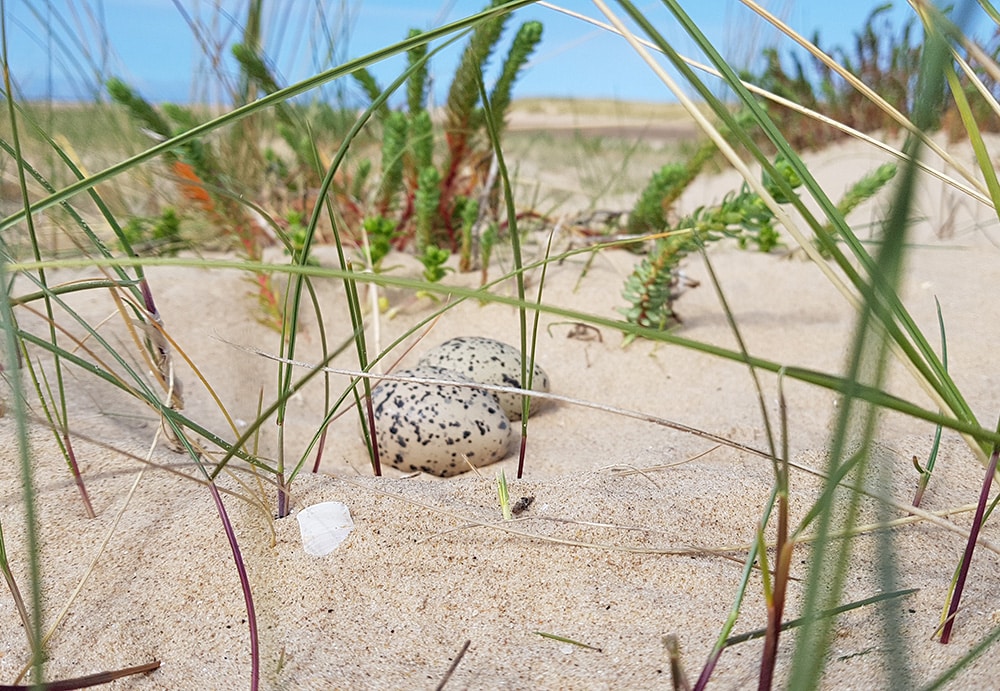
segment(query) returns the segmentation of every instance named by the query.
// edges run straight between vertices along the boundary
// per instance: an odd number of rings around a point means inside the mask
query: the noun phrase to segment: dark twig
[[[57,681],[39,684],[17,685],[0,685],[0,691],[69,691],[97,686],[130,676],[152,672],[159,668],[161,663],[157,661],[113,671],[108,671]]]
[[[471,639],[467,639],[455,657],[451,665],[442,678],[435,691],[441,691],[445,686],[457,668],[471,644]]]
[[[983,521],[993,477],[996,472],[1000,453],[1000,446],[995,445],[992,452],[984,480],[975,515],[973,520],[954,591],[949,607],[947,620],[942,630],[940,640],[942,644],[948,644],[954,622],[955,615],[958,610],[960,600],[969,571],[974,550]]]

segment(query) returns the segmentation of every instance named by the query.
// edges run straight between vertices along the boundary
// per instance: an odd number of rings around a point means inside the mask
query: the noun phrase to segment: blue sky
[[[7,34],[12,76],[22,95],[32,98],[79,99],[91,95],[98,75],[121,76],[153,101],[217,100],[221,92],[216,76],[182,11],[206,29],[208,42],[236,42],[248,0],[7,0]],[[285,84],[309,76],[321,68],[366,54],[404,38],[410,27],[425,29],[460,18],[485,5],[485,0],[274,0],[265,3],[265,46]],[[543,41],[516,87],[515,96],[595,97],[667,102],[674,99],[619,37],[539,5],[519,10],[507,27],[508,38],[521,22],[534,18],[544,24]],[[778,40],[777,33],[735,0],[681,0],[697,24],[732,63],[740,67]],[[824,46],[847,45],[878,2],[870,0],[760,0],[761,4],[807,35],[819,29]],[[635,2],[680,51],[699,59],[689,39],[659,2]],[[456,46],[437,56],[432,64],[437,102],[442,101],[461,48]],[[403,58],[386,60],[371,69],[385,85],[405,68]],[[564,0],[558,4],[596,18],[603,18],[591,2]],[[897,0],[893,13],[895,27],[911,14],[904,1]],[[333,56],[323,31],[335,36]]]

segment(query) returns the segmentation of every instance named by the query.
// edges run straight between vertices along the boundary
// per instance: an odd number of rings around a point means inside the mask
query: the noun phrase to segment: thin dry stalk
[[[670,662],[671,678],[672,684],[674,691],[690,691],[691,687],[690,683],[683,669],[681,658],[679,642],[677,636],[673,634],[668,634],[663,637],[663,644]]]
[[[145,459],[147,464],[140,468],[132,485],[125,497],[124,501],[111,523],[82,577],[67,599],[62,609],[57,613],[51,626],[42,639],[43,647],[47,646],[67,615],[74,602],[95,570],[111,539],[114,535],[123,516],[136,492],[143,477],[160,434],[159,428],[154,434],[153,439]],[[22,668],[17,678],[19,682],[31,668],[30,660]]]
[[[147,673],[157,670],[161,664],[158,660],[148,663],[115,670],[39,684],[29,684],[23,685],[17,684],[0,686],[1,691],[69,691],[109,684],[116,680]]]
[[[467,639],[462,646],[439,683],[436,687],[436,691],[441,691],[445,687],[457,668],[471,644],[471,639]]]
[[[979,500],[960,568],[948,611],[947,620],[942,628],[940,642],[945,645],[949,642],[955,618],[968,574],[979,533],[982,526],[993,478],[996,472],[1000,455],[1000,446],[994,446],[983,483]]]

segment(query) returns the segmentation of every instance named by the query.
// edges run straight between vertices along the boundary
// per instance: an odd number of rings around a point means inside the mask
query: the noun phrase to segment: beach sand
[[[407,477],[391,468],[374,478],[351,411],[330,425],[319,473],[311,473],[312,455],[292,484],[292,515],[275,521],[275,488],[237,462],[218,482],[251,583],[260,643],[261,689],[429,689],[437,686],[467,641],[469,646],[447,683],[453,689],[588,688],[670,688],[672,674],[662,638],[675,634],[689,678],[697,677],[736,598],[746,555],[775,483],[770,459],[640,417],[658,417],[764,452],[769,447],[758,394],[746,366],[674,345],[639,340],[624,348],[620,334],[605,327],[591,340],[574,339],[572,320],[544,313],[539,320],[537,358],[560,395],[635,412],[636,418],[563,402],[549,404],[529,422],[524,477],[516,480],[517,456],[454,479]],[[45,628],[55,626],[47,647],[49,680],[160,661],[159,670],[109,685],[121,689],[247,688],[251,672],[248,618],[234,562],[215,504],[188,458],[158,444],[145,459],[160,423],[152,412],[104,382],[67,365],[65,376],[74,448],[98,517],[89,520],[51,432],[34,422],[29,434],[36,487]],[[884,688],[889,641],[898,641],[921,685],[958,660],[1000,622],[996,551],[977,550],[951,645],[931,640],[966,538],[939,525],[917,522],[889,532],[898,557],[898,587],[918,589],[885,605],[859,608],[836,619],[824,688]],[[986,212],[928,181],[922,191],[902,296],[931,343],[938,344],[936,296],[947,324],[950,373],[985,426],[995,415],[997,320],[989,318],[1000,275],[995,228]],[[719,244],[707,254],[750,353],[774,362],[841,373],[853,334],[855,311],[814,264],[787,250],[766,255]],[[243,348],[277,351],[278,336],[257,321],[252,283],[235,271],[153,266],[147,274],[166,329],[215,389],[239,428],[255,417],[259,398],[274,400],[276,364]],[[586,254],[548,266],[542,299],[549,305],[617,319],[623,281],[639,257],[609,249],[585,268]],[[823,470],[839,401],[831,391],[786,379],[790,457],[800,467]],[[946,520],[965,530],[983,478],[983,466],[957,435],[946,431],[922,509],[956,512]],[[404,342],[385,362],[411,366],[430,347],[456,335],[480,335],[518,344],[518,313],[512,307],[467,301],[446,312],[423,339]],[[895,414],[884,414],[872,463],[891,478],[879,492],[908,505],[917,481],[910,457],[927,458],[934,426]],[[27,598],[30,592],[15,420],[0,418],[0,521],[14,577]],[[690,257],[683,270],[702,284],[679,298],[676,336],[732,349],[737,345],[702,258]],[[348,505],[356,527],[344,543],[324,558],[304,554],[295,514],[303,508],[327,500]],[[326,411],[320,377],[292,398],[283,430],[285,457],[292,464],[304,454]],[[884,157],[851,142],[808,157],[811,168],[833,196]],[[860,600],[882,592],[875,565],[883,538],[874,532],[857,538],[842,601]],[[10,684],[28,659],[26,637],[10,596],[0,597],[0,680]],[[755,686],[762,644],[754,639],[723,652],[711,688],[737,689]],[[178,362],[186,415],[230,440],[235,435],[188,365]],[[388,291],[389,302],[401,311],[367,336],[384,347],[433,311],[433,303]],[[317,282],[330,347],[349,339],[351,329],[339,281]],[[738,183],[734,173],[698,179],[679,204],[683,211],[718,200]],[[752,574],[735,635],[766,626],[760,574]],[[798,467],[791,475],[793,525],[805,515],[822,483]],[[806,585],[809,544],[796,546],[786,619],[794,618]],[[107,292],[89,291],[66,297],[93,324],[115,311]],[[896,361],[886,388],[927,408],[935,405]],[[534,499],[512,522],[502,522],[494,479],[504,469],[512,499]],[[996,672],[983,657],[953,682],[951,688],[995,688]],[[320,359],[319,326],[307,315],[295,358],[310,363]],[[779,419],[776,376],[761,372],[763,400],[776,435]],[[260,430],[259,454],[274,462],[279,432],[271,421]],[[136,352],[117,316],[101,332],[126,353]],[[882,196],[850,216],[859,227],[876,219],[888,202]],[[782,636],[777,679],[784,679],[797,636],[792,630]],[[395,275],[417,275],[417,265],[408,257],[389,256]],[[94,270],[64,270],[52,282],[99,275]],[[451,274],[444,283],[475,286],[479,276]],[[862,501],[862,523],[876,519],[875,501]],[[546,240],[540,233],[527,249],[538,257]],[[356,367],[350,348],[332,364]],[[24,326],[44,330],[43,322],[24,313]],[[332,392],[342,392],[346,377],[332,376]],[[320,262],[333,267],[333,254],[321,247]],[[994,520],[982,536],[1000,541]],[[540,274],[529,274],[529,294],[537,290]],[[500,252],[493,276],[507,268]],[[556,250],[572,239],[557,236]]]

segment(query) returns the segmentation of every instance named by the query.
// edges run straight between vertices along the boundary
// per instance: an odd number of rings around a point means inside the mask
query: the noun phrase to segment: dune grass
[[[842,604],[853,542],[836,537],[857,530],[861,491],[875,474],[874,493],[888,484],[869,456],[879,412],[893,410],[962,433],[987,470],[969,546],[960,564],[942,643],[961,622],[960,595],[973,556],[975,533],[988,516],[987,503],[1000,441],[1000,430],[982,427],[927,337],[917,327],[898,294],[919,160],[929,145],[925,134],[940,118],[943,101],[929,96],[949,88],[984,181],[970,172],[958,183],[974,190],[995,210],[1000,192],[977,120],[964,97],[976,73],[957,78],[952,50],[963,51],[963,33],[928,5],[916,3],[928,28],[918,72],[917,106],[900,125],[910,133],[900,155],[900,177],[880,244],[873,253],[864,245],[766,108],[675,1],[663,5],[702,50],[734,99],[726,103],[662,35],[662,29],[628,1],[595,4],[611,26],[622,32],[640,55],[653,48],[665,55],[681,78],[679,83],[650,58],[649,64],[791,237],[858,310],[856,336],[842,374],[794,368],[747,350],[720,288],[720,300],[740,347],[728,349],[692,340],[683,333],[545,303],[543,277],[536,297],[525,288],[524,273],[594,248],[557,253],[533,262],[525,258],[517,225],[519,206],[505,158],[503,133],[481,73],[477,85],[489,146],[496,158],[499,216],[507,225],[513,269],[476,290],[434,280],[402,278],[350,260],[344,221],[326,200],[350,152],[380,110],[442,45],[528,2],[505,2],[407,39],[232,108],[94,172],[85,171],[56,139],[40,137],[57,163],[44,172],[21,147],[24,131],[45,132],[45,124],[18,103],[9,80],[4,86],[8,110],[3,142],[16,163],[21,207],[0,221],[0,233],[24,231],[28,253],[4,242],[0,272],[6,359],[4,368],[20,445],[17,456],[24,489],[20,508],[27,531],[30,591],[26,599],[11,577],[0,531],[0,566],[26,623],[36,684],[45,679],[40,566],[28,426],[37,422],[36,406],[45,401],[52,430],[65,441],[67,462],[74,473],[69,439],[76,422],[61,393],[70,385],[61,373],[68,367],[122,390],[161,419],[165,438],[187,457],[212,496],[238,572],[247,610],[251,689],[261,680],[253,594],[218,480],[240,461],[255,470],[261,490],[244,483],[242,499],[273,507],[279,517],[289,512],[288,485],[323,448],[326,426],[334,414],[355,414],[370,428],[369,383],[400,342],[418,333],[419,326],[385,348],[372,349],[365,332],[374,316],[363,308],[361,290],[366,286],[393,287],[414,295],[451,296],[428,316],[424,323],[470,299],[519,308],[519,340],[526,372],[531,372],[538,314],[545,313],[745,364],[750,376],[799,380],[841,396],[823,492],[797,525],[789,522],[789,474],[794,466],[781,420],[771,420],[762,401],[762,426],[767,428],[775,481],[772,499],[762,510],[756,544],[746,555],[742,584],[695,686],[704,688],[724,652],[741,641],[731,634],[744,598],[761,597],[769,610],[759,686],[769,689],[781,677],[793,688],[815,688],[822,680],[837,615],[849,607],[877,606],[900,594],[891,532],[881,531],[878,571],[883,599]],[[350,123],[333,158],[312,172],[321,185],[303,223],[304,236],[285,262],[262,258],[137,257],[122,229],[125,220],[104,201],[103,187],[174,151],[231,130],[320,87],[343,80],[389,56],[427,49]],[[159,315],[143,269],[164,264],[287,278],[289,289],[280,296],[280,328],[275,337],[277,395],[246,428],[209,429],[183,412],[183,386],[211,389],[209,372],[195,382],[179,382],[174,373],[175,358],[186,358]],[[344,349],[353,351],[357,365],[350,385],[338,391],[325,384],[328,416],[320,422],[305,454],[286,459],[281,422],[289,414],[288,401]],[[355,335],[343,344],[322,344],[322,359],[307,370],[295,366],[296,346],[307,309],[322,327],[324,310],[314,292],[316,281],[341,281]],[[78,290],[109,292],[118,322],[132,335],[128,346],[106,340],[101,325],[85,321],[63,297]],[[34,227],[36,218],[53,209],[63,209],[84,239],[73,258],[49,256]],[[905,364],[939,408],[932,410],[894,396],[884,389],[885,369],[893,356]],[[913,688],[918,675],[893,641],[892,619],[886,607],[886,675],[897,688]],[[793,622],[784,615],[794,556],[806,558],[804,604]],[[339,267],[320,267],[308,261],[322,221],[328,225],[338,249]],[[269,423],[277,423],[278,458],[261,458],[254,450],[253,439]],[[969,645],[969,655],[930,684],[952,677],[995,642],[996,633]],[[790,186],[761,142],[780,152],[802,182],[801,192]],[[72,267],[94,271],[91,283],[52,283],[56,271]],[[778,654],[790,629],[796,632],[789,670],[778,670]],[[123,248],[108,244],[89,228],[95,211]],[[766,574],[761,593],[750,592],[750,575],[758,567]],[[20,325],[30,313],[47,326],[36,332]],[[493,290],[500,282],[515,282],[514,297]],[[34,391],[21,380],[20,368],[31,365]],[[734,118],[733,101],[749,114],[749,120]],[[892,507],[883,502],[878,519],[888,521]],[[623,17],[629,16],[642,35],[627,31]],[[768,546],[763,535],[773,527],[778,542]],[[764,170],[775,186],[763,185],[755,169]],[[799,213],[792,218],[774,190]],[[862,93],[875,108],[886,109],[879,99]],[[379,472],[377,449],[372,449],[373,472]],[[522,427],[522,460],[529,429]],[[993,118],[1000,108],[987,98]]]

